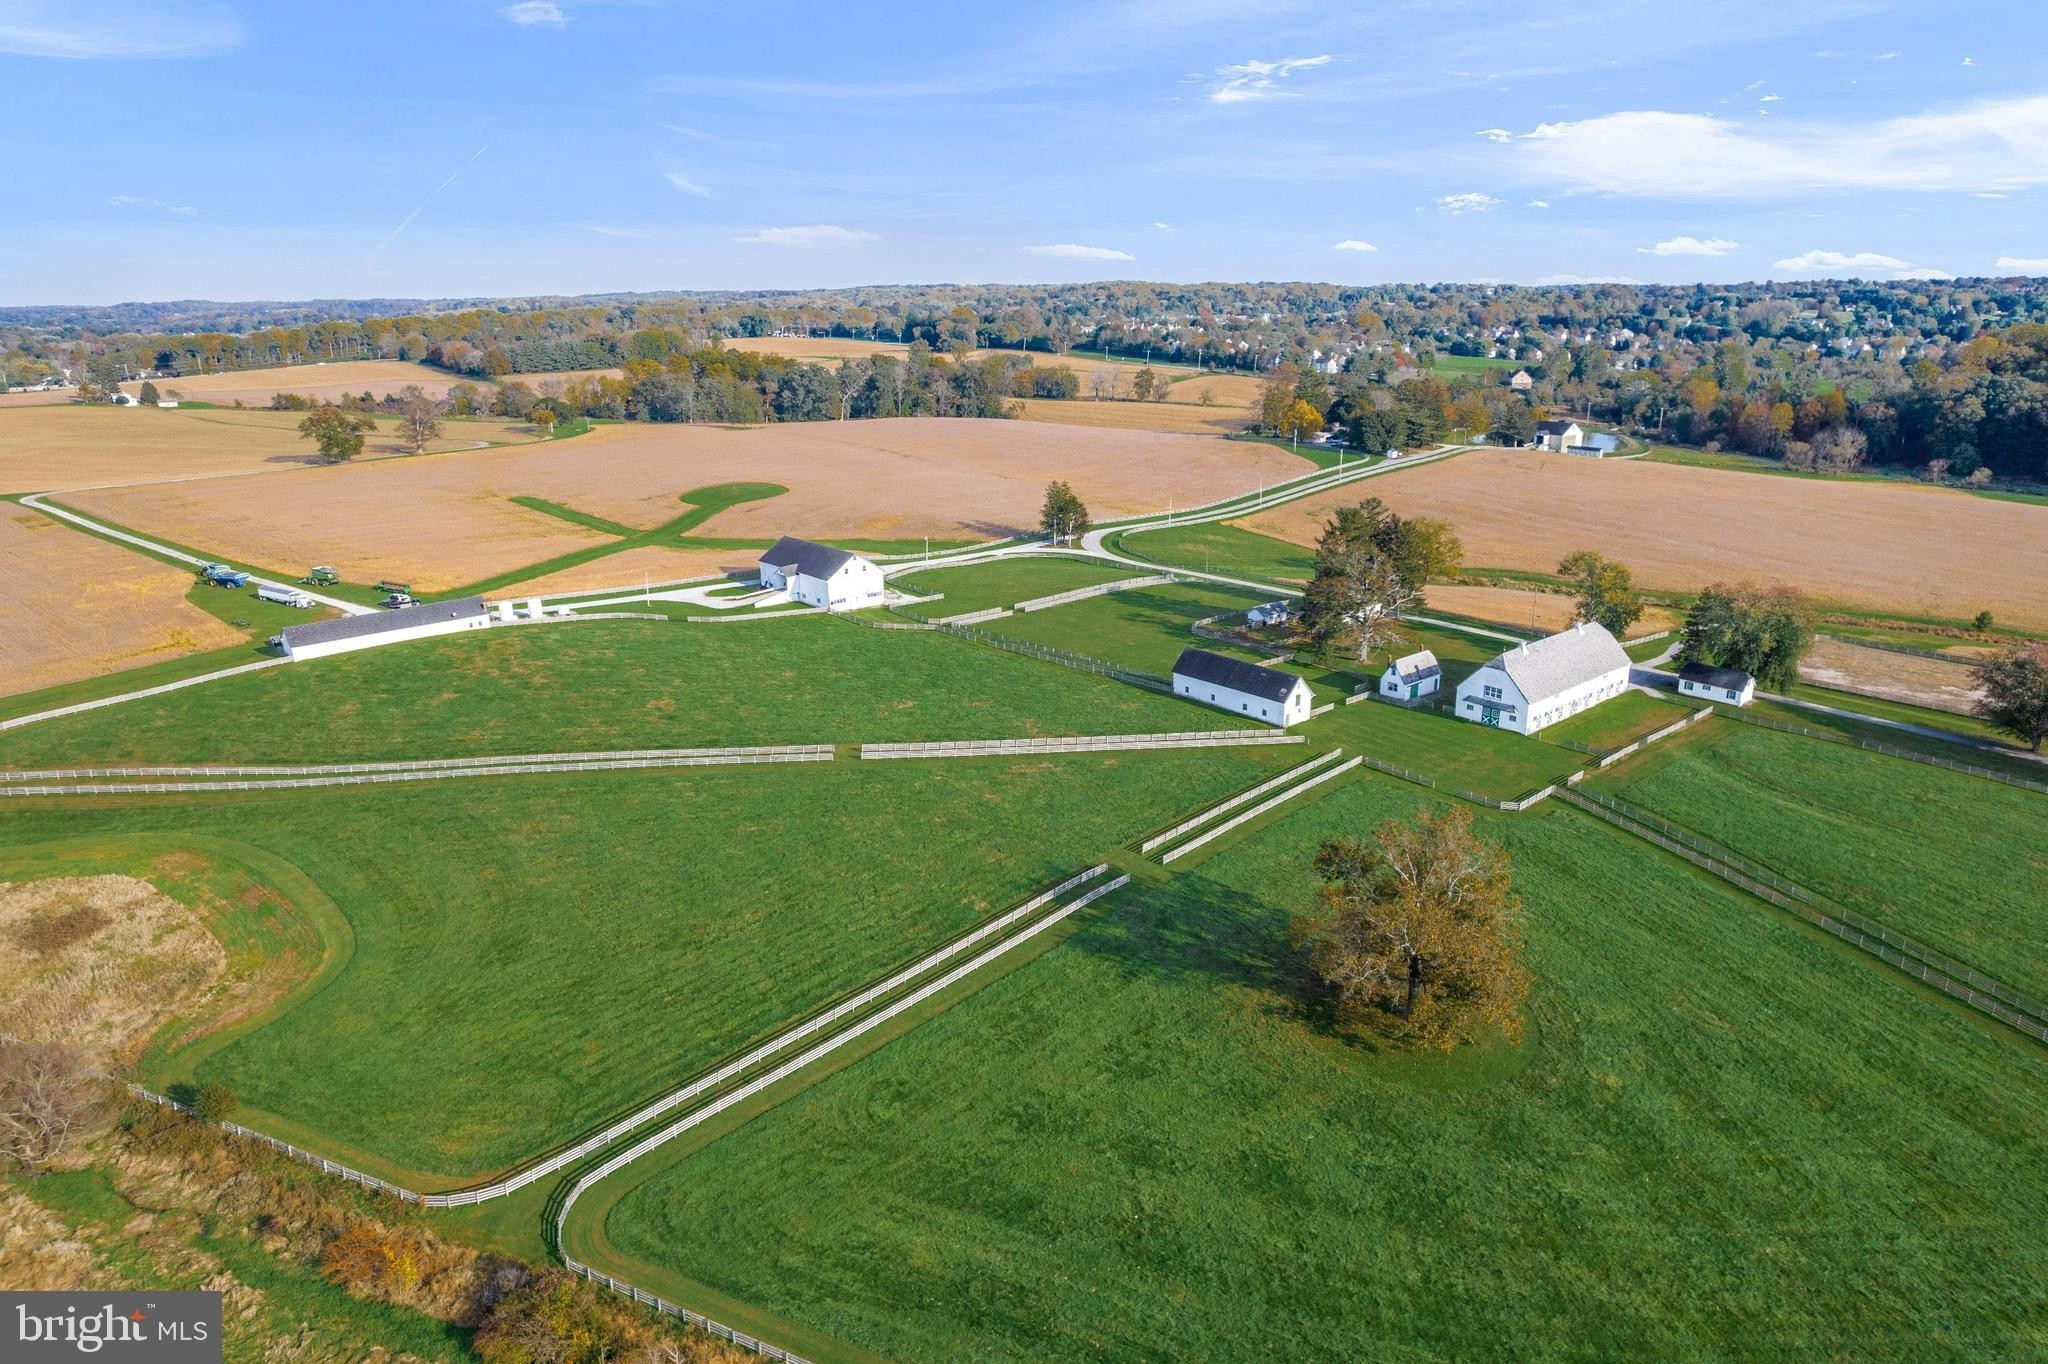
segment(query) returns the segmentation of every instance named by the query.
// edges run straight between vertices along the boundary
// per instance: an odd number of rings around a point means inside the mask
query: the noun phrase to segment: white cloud
[[[1467,192],[1441,196],[1436,203],[1441,211],[1451,214],[1488,211],[1502,203],[1502,199],[1480,192]]]
[[[869,231],[828,224],[763,228],[735,239],[742,242],[805,249],[853,246],[877,240],[877,234]]]
[[[1501,128],[1490,128],[1477,131],[1476,135],[1493,142],[1504,144],[1512,141],[1513,135],[1509,130]]]
[[[1128,261],[1136,259],[1132,254],[1117,249],[1069,243],[1062,244],[1033,245],[1023,248],[1027,253],[1044,257],[1114,261]]]
[[[1687,234],[1660,241],[1649,247],[1636,249],[1640,253],[1662,256],[1721,256],[1740,247],[1740,242],[1721,238],[1698,238]]]
[[[557,4],[549,0],[518,0],[499,10],[500,16],[515,24],[530,25],[561,26],[567,24],[567,18]]]
[[[1538,285],[1557,286],[1610,284],[1625,285],[1639,285],[1643,282],[1632,277],[1613,275],[1585,275],[1565,273],[1548,275],[1537,278],[1534,283]]]
[[[2000,270],[2015,274],[2048,274],[2048,256],[2027,257],[2001,256],[1996,259],[1996,267]]]
[[[1179,230],[1168,223],[1155,221],[1152,225],[1156,230],[1167,233],[1174,233]]]
[[[1551,207],[1550,203],[1546,200],[1540,199],[1533,199],[1528,202],[1528,207],[1538,209],[1547,209]]]
[[[1760,96],[1759,103],[1769,103],[1782,101],[1783,96],[1775,93]]]
[[[1367,253],[1378,251],[1377,246],[1369,242],[1358,239],[1345,239],[1335,243],[1333,250]]]
[[[1878,61],[1890,61],[1898,59],[1902,54],[1894,51],[1877,54],[1871,60]]]
[[[8,0],[0,5],[0,53],[62,59],[178,58],[220,53],[240,47],[244,35],[235,16],[213,0],[112,0],[90,6],[59,3],[55,0]]]
[[[1975,67],[1976,63],[1973,57],[1967,56],[1962,58],[1961,65],[1964,67]]]
[[[1869,251],[1850,253],[1816,249],[1773,262],[1773,268],[1795,274],[1812,274],[1836,277],[1868,277],[1874,272],[1884,272],[1891,280],[1949,278],[1946,272],[1913,264],[1895,256]]]
[[[1647,111],[1624,112],[1578,121],[1541,125],[1515,142],[1525,174],[1583,190],[1625,195],[1670,196],[1785,193],[1844,188],[1940,191],[2013,189],[2048,181],[2048,96],[2028,96],[1867,123],[1792,123],[1763,134],[1710,115]]]
[[[1281,89],[1277,83],[1288,78],[1296,71],[1321,67],[1334,59],[1327,54],[1269,61],[1252,60],[1219,68],[1210,79],[1215,82],[1206,98],[1215,103],[1238,103],[1278,97],[1292,97],[1299,92]]]
[[[691,179],[683,173],[675,171],[667,171],[664,176],[673,187],[686,193],[705,198],[714,198],[711,190]]]
[[[148,208],[181,215],[193,214],[196,210],[190,205],[176,205],[157,199],[127,195],[113,195],[108,199],[109,204],[118,207],[133,207]]]

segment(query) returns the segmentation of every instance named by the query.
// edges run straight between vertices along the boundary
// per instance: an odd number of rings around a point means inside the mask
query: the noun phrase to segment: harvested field
[[[275,394],[285,392],[330,402],[369,391],[377,399],[415,383],[435,398],[441,397],[463,377],[404,360],[347,361],[194,375],[152,380],[163,398],[183,398],[225,405],[268,406]],[[140,381],[122,384],[124,392],[139,393]]]
[[[7,565],[8,591],[0,600],[0,695],[20,693],[243,642],[245,635],[185,600],[194,580],[190,574],[64,526],[40,514],[10,505],[0,517],[0,561]]]
[[[571,380],[600,378],[617,379],[623,377],[623,369],[615,368],[605,368],[512,374],[502,376],[501,382],[506,384],[519,383],[538,393],[545,393],[547,384],[561,384]]]
[[[1978,695],[1970,666],[1964,662],[1861,647],[1827,638],[1818,638],[1799,668],[1801,680],[1817,685],[1960,714],[1970,714]]]
[[[64,405],[75,401],[76,391],[72,389],[60,389],[28,392],[0,393],[0,407]]]
[[[1200,404],[1203,393],[1207,391],[1216,407],[1234,407],[1249,410],[1259,408],[1266,382],[1252,375],[1240,373],[1195,373],[1174,380],[1169,392],[1169,402]]]
[[[746,549],[672,549],[645,545],[512,585],[493,594],[504,597],[555,594],[614,587],[638,588],[644,581],[654,587],[735,571],[756,572],[760,552]]]
[[[0,411],[0,492],[32,492],[296,469],[321,465],[318,455],[297,431],[304,412],[134,409],[73,405]],[[483,443],[527,443],[537,438],[527,425],[492,418],[443,423],[444,436],[428,448],[459,451]],[[395,424],[384,423],[366,439],[363,461],[407,453],[399,444]]]
[[[1253,418],[1245,410],[1220,406],[1203,407],[1173,402],[1095,401],[1084,398],[1075,400],[1019,399],[1020,414],[1026,421],[1121,430],[1149,430],[1195,434],[1228,435],[1244,430]]]
[[[1548,572],[1575,549],[1592,548],[1629,564],[1642,586],[1688,592],[1713,581],[1749,578],[1797,585],[1826,602],[1955,619],[1988,609],[2020,626],[2048,626],[2048,507],[1984,498],[1953,490],[1860,481],[1727,478],[1721,471],[1639,461],[1605,461],[1520,450],[1473,452],[1374,481],[1371,491],[1403,515],[1429,514],[1450,519],[1463,539],[1468,563]],[[1237,523],[1295,543],[1310,544],[1331,509],[1359,494],[1346,489],[1275,508]],[[1906,545],[1941,546],[1938,555],[1900,553]]]
[[[1069,480],[1099,520],[1215,499],[1305,471],[1308,463],[1273,447],[1162,433],[1116,433],[995,420],[906,419],[781,425],[745,429],[635,424],[600,427],[567,446],[473,453],[305,471],[289,480],[238,479],[97,492],[72,498],[85,510],[256,564],[336,563],[352,577],[390,574],[432,590],[474,581],[604,541],[602,536],[507,500],[533,496],[641,529],[659,526],[680,514],[679,493],[718,483],[764,480],[786,485],[790,493],[726,509],[692,531],[693,536],[768,539],[785,532],[823,538],[994,537],[1035,525],[1047,480]],[[311,505],[323,509],[316,519],[299,513]]]
[[[1483,586],[1433,585],[1427,589],[1425,614],[1443,613],[1522,629],[1561,630],[1573,622],[1576,599],[1568,594]],[[1674,627],[1680,620],[1673,613],[1651,606],[1628,632],[1631,638]]]

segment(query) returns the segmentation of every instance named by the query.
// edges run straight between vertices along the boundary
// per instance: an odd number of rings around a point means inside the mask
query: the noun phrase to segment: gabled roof
[[[792,536],[784,536],[760,556],[760,564],[782,569],[793,567],[803,576],[826,579],[858,555]]]
[[[1740,691],[1749,686],[1754,680],[1753,676],[1741,670],[1704,664],[1695,662],[1686,664],[1680,670],[1679,675],[1682,680],[1713,688]]]
[[[1504,670],[1532,707],[1571,688],[1614,671],[1628,669],[1631,661],[1609,631],[1595,623],[1581,623],[1567,630],[1517,647],[1496,657],[1486,665]]]
[[[1538,422],[1536,430],[1544,434],[1562,434],[1579,425],[1567,419],[1546,419]]]
[[[1423,650],[1393,660],[1388,667],[1399,680],[1406,682],[1418,681],[1441,674],[1439,661],[1431,650]]]
[[[1284,702],[1298,686],[1306,686],[1306,681],[1297,675],[1247,662],[1197,648],[1185,648],[1172,669],[1175,676],[1228,689],[1273,702]]]
[[[293,648],[367,636],[448,620],[485,617],[488,613],[481,595],[443,602],[422,604],[369,614],[351,615],[286,627],[280,634],[287,646]]]

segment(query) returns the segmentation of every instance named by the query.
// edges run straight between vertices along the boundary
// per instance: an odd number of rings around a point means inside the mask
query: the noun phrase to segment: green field
[[[1432,778],[1441,785],[1464,788],[1496,799],[1514,799],[1562,778],[1585,762],[1585,756],[1555,744],[1457,719],[1451,715],[1373,700],[1343,706],[1310,722],[1305,731],[1320,741],[1341,743],[1348,752],[1365,754]]]
[[[23,767],[186,762],[336,762],[659,747],[1023,736],[1033,734],[1150,732],[1226,727],[1213,712],[1112,681],[932,633],[884,631],[815,616],[772,623],[692,626],[668,622],[600,621],[502,628],[312,660],[42,723],[0,736],[0,764]],[[1097,606],[1094,602],[1019,619],[1031,622]]]
[[[1194,524],[1119,536],[1111,547],[1129,555],[1165,565],[1291,583],[1305,582],[1314,573],[1314,555],[1309,549],[1222,522]]]
[[[1619,749],[1651,732],[1684,718],[1693,708],[1631,689],[1588,710],[1542,729],[1538,734],[1546,741],[1579,743],[1603,753]]]
[[[1013,605],[1017,602],[1137,576],[1141,571],[1064,557],[1033,557],[996,559],[986,563],[907,574],[892,580],[890,585],[909,594],[944,593],[944,599],[907,609],[921,618],[933,615],[948,616]]]
[[[1591,785],[1707,837],[1821,894],[2039,997],[2048,991],[2048,797],[1921,764],[1717,719],[1623,763]]]
[[[694,1154],[626,1171],[603,1227],[606,1261],[655,1291],[741,1301],[805,1329],[848,1343],[814,1355],[996,1362],[1077,1359],[1681,1360],[2038,1358],[2048,1345],[2048,1258],[2032,1228],[2048,1187],[2048,1066],[1710,880],[1574,813],[1481,820],[1513,852],[1536,978],[1527,1041],[1443,1057],[1387,1054],[1336,1031],[1302,998],[1286,920],[1314,889],[1306,861],[1319,841],[1414,809],[1413,788],[1374,780],[1349,786],[1171,881],[1118,895],[1103,919],[939,1017]]]
[[[269,1024],[169,1057],[151,1079],[220,1079],[235,1088],[255,1127],[376,1168],[452,1181],[494,1171],[544,1151],[1098,858],[1118,844],[1300,759],[1299,749],[1258,748],[937,763],[909,762],[493,779],[443,785],[169,798],[131,804],[10,803],[5,837],[11,860],[25,861],[35,844],[63,839],[74,868],[130,866],[136,838],[155,848],[232,832],[318,885],[345,916],[344,969]]]
[[[1188,627],[1210,616],[1243,611],[1273,597],[1250,590],[1209,584],[1183,582],[1167,585],[1133,589],[1043,611],[992,621],[982,628],[1007,637],[1025,640],[1165,676],[1184,647],[1203,644]]]
[[[1523,363],[1512,359],[1474,356],[1458,356],[1440,353],[1430,360],[1428,366],[1432,371],[1447,375],[1486,374],[1498,371],[1512,371],[1523,368]]]

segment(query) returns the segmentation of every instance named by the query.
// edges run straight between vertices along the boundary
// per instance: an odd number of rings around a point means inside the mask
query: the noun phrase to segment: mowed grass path
[[[0,767],[193,762],[335,762],[636,748],[1155,732],[1229,727],[1219,713],[1099,677],[934,633],[875,630],[845,621],[816,618],[706,625],[634,621],[565,623],[501,628],[312,660],[38,724],[0,737]]]
[[[1529,1037],[1519,1049],[1395,1057],[1332,1034],[1299,998],[1287,916],[1314,896],[1308,861],[1319,841],[1414,811],[1421,793],[1379,779],[1347,787],[1112,912],[1029,965],[625,1194],[604,1225],[643,1287],[661,1287],[659,1266],[862,1349],[897,1358],[997,1362],[1067,1359],[1522,1361],[2032,1358],[2048,1348],[2048,1254],[2034,1230],[2048,1187],[2048,1063],[1899,988],[1849,955],[1585,816],[1480,817],[1514,854],[1536,980]]]
[[[1593,786],[1723,844],[1797,882],[2040,998],[2048,997],[2048,796],[1901,759],[1716,718],[1618,767]]]
[[[8,842],[230,831],[303,869],[347,916],[355,946],[345,970],[299,1006],[198,1063],[197,1078],[231,1084],[257,1127],[374,1168],[444,1184],[502,1169],[564,1141],[1095,860],[1119,843],[1275,771],[1299,750],[1263,749],[939,763],[913,762],[484,780],[456,785],[184,799],[122,806],[45,803],[9,806]]]

